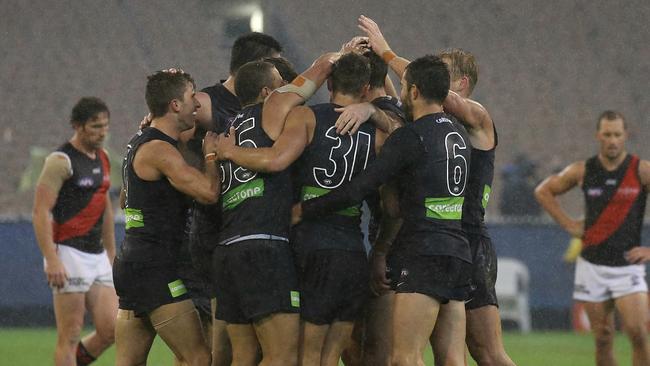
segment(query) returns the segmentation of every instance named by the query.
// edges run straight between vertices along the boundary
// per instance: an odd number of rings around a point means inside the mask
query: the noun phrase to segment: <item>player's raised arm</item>
[[[559,224],[571,235],[575,237],[581,237],[584,229],[584,225],[582,221],[576,220],[570,217],[560,205],[556,197],[581,184],[585,173],[585,162],[582,161],[571,164],[562,171],[547,178],[539,184],[535,190],[535,197],[540,204],[558,224]]]
[[[361,15],[358,20],[358,27],[367,35],[369,40],[368,43],[371,49],[385,61],[397,75],[398,77],[402,77],[410,61],[402,57],[398,56],[392,50],[383,35],[379,27],[374,20],[363,15]]]

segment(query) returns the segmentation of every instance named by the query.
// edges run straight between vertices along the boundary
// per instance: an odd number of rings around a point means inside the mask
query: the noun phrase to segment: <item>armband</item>
[[[382,54],[381,57],[386,63],[386,64],[390,64],[390,63],[393,59],[397,57],[397,56],[393,51],[389,49]]]
[[[210,152],[212,153],[205,154],[204,158],[206,159],[204,160],[208,162],[217,160],[217,154],[214,152]]]
[[[317,88],[316,84],[311,80],[299,75],[290,83],[281,87],[276,89],[275,91],[281,93],[286,93],[291,92],[299,95],[305,100],[307,100],[316,92]]]

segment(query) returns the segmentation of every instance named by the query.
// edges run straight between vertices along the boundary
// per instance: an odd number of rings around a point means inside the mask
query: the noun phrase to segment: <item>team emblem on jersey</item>
[[[77,183],[78,186],[83,187],[92,187],[94,183],[94,181],[93,179],[88,177],[83,177],[85,178],[81,178]]]
[[[601,188],[589,188],[587,191],[587,195],[590,197],[598,197],[602,195],[603,191],[603,189]]]

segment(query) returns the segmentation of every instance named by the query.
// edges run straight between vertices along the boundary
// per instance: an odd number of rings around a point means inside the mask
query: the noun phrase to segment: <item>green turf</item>
[[[515,362],[521,366],[570,366],[593,365],[593,343],[590,335],[578,335],[566,332],[550,332],[546,333],[534,333],[527,335],[521,335],[517,333],[505,333],[504,340],[507,351]],[[51,328],[0,328],[0,365],[48,365],[53,364],[52,357],[56,336],[55,330]],[[173,365],[171,353],[161,341],[157,339],[151,351],[148,364],[155,366]],[[621,334],[616,337],[615,352],[620,365],[631,364],[629,344]],[[114,347],[112,347],[92,366],[108,366],[114,364]],[[432,365],[430,350],[426,355],[426,365]],[[476,365],[471,361],[469,365]]]

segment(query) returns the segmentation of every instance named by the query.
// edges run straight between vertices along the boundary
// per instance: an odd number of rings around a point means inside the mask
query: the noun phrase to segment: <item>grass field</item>
[[[593,344],[590,335],[581,335],[565,332],[549,332],[524,335],[516,333],[505,333],[504,338],[507,351],[515,362],[521,366],[572,366],[593,365]],[[56,335],[54,328],[0,328],[0,365],[20,366],[51,365]],[[156,339],[150,355],[148,365],[159,366],[173,365],[171,353],[160,340]],[[615,350],[618,361],[621,365],[631,364],[629,344],[623,335],[618,335],[616,339]],[[114,364],[114,347],[111,347],[93,366],[108,366]],[[430,351],[426,353],[426,365],[433,365],[432,357]],[[469,365],[476,365],[473,361]]]

